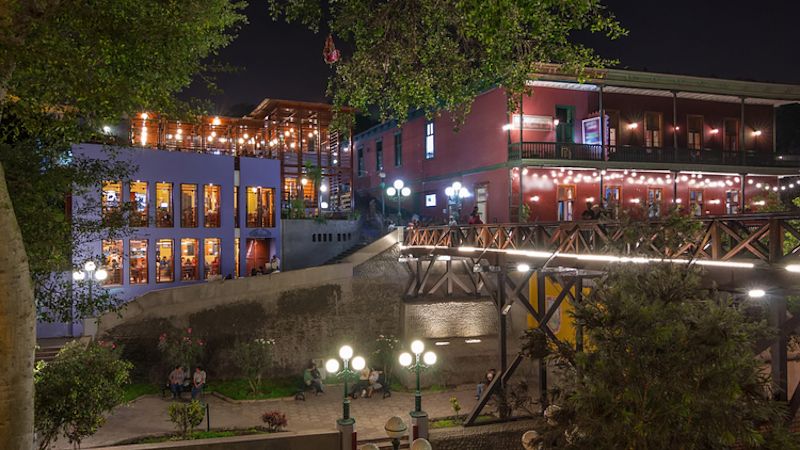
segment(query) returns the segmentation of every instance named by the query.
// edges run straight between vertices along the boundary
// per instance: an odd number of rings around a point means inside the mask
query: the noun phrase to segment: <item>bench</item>
[[[192,388],[192,384],[189,379],[185,379],[181,386],[179,394],[180,399],[185,392],[191,394]],[[161,385],[161,395],[162,399],[166,399],[169,394],[170,397],[172,393],[171,386],[167,383]],[[201,391],[200,395],[201,399],[205,394],[208,384],[206,383]]]

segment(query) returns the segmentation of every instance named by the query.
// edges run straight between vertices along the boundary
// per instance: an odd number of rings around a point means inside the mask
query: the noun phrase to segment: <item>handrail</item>
[[[764,166],[787,167],[800,166],[798,162],[767,151],[756,151],[752,150],[734,151],[711,149],[666,148],[624,145],[608,145],[550,142],[517,142],[509,144],[508,160],[535,159],[559,159],[581,161],[627,162],[643,162],[728,165],[739,166]]]
[[[701,226],[682,242],[665,238],[672,230],[666,222],[657,220],[638,222],[646,227],[632,247],[623,250],[624,254],[631,255],[644,252],[659,257],[670,258],[681,257],[726,261],[733,258],[763,261],[771,264],[790,258],[797,259],[800,254],[800,213],[761,213],[704,217],[696,220]],[[442,226],[411,228],[405,232],[404,247],[452,249],[470,247],[478,250],[568,252],[576,254],[593,254],[619,251],[619,243],[624,240],[627,227],[626,223],[608,220],[586,220],[588,221],[520,223]]]

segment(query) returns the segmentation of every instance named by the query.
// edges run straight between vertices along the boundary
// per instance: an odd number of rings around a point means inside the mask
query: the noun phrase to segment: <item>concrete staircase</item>
[[[72,340],[71,338],[49,338],[45,339],[41,339],[37,340],[37,348],[35,352],[35,362],[42,361],[48,362],[52,361],[64,345]]]
[[[371,243],[373,241],[362,241],[357,243],[348,249],[325,262],[323,265],[334,264],[342,263],[350,256],[357,252]]]

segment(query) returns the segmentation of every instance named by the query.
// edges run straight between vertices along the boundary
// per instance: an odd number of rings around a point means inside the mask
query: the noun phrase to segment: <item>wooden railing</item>
[[[577,254],[605,254],[621,256],[642,256],[662,258],[685,258],[724,261],[759,261],[771,264],[800,261],[800,214],[749,214],[743,215],[707,217],[693,222],[685,222],[682,228],[677,229],[674,222],[664,221],[623,222],[611,221],[586,221],[521,224],[496,224],[422,227],[406,230],[404,245],[411,248],[453,250],[464,247],[490,251],[509,250]]]
[[[600,145],[546,142],[523,142],[509,144],[509,160],[532,159],[541,159],[583,161],[595,161],[649,163],[710,164],[718,165],[783,167],[800,166],[800,162],[783,155],[777,155],[769,151],[727,151],[711,149],[662,148],[621,145]]]

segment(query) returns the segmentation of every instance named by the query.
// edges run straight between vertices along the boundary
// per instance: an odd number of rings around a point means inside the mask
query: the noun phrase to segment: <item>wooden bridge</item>
[[[609,263],[702,265],[709,276],[703,278],[735,296],[746,296],[749,288],[758,287],[768,291],[770,323],[781,331],[775,339],[753,344],[757,354],[769,349],[772,373],[778,399],[789,401],[792,415],[800,408],[800,385],[795,388],[793,397],[788,399],[788,335],[800,325],[800,317],[787,313],[786,297],[800,291],[800,213],[769,213],[706,217],[693,220],[671,217],[658,221],[585,221],[518,224],[494,224],[424,227],[406,230],[401,254],[411,274],[405,294],[410,298],[428,295],[446,295],[491,296],[496,306],[499,328],[499,366],[501,370],[469,416],[466,425],[473,424],[491,395],[505,384],[522,361],[521,354],[510,361],[507,352],[507,333],[506,316],[513,302],[523,306],[545,334],[555,340],[555,335],[547,323],[564,301],[581,302],[585,287],[591,288],[594,279],[602,275]],[[549,281],[561,288],[558,296],[549,306],[543,288],[535,289],[538,298],[530,298],[529,284],[534,279],[539,287]],[[539,392],[541,405],[547,405],[547,367],[545,361],[539,360]]]

